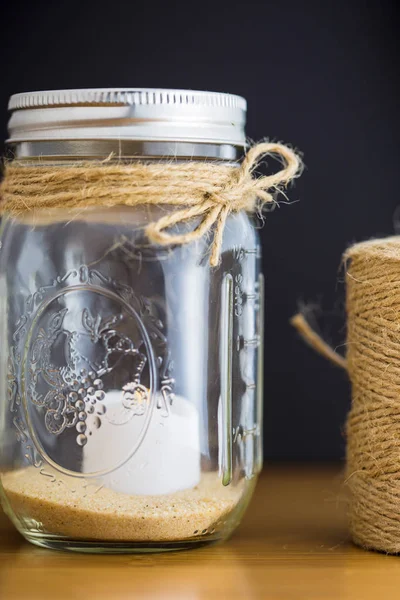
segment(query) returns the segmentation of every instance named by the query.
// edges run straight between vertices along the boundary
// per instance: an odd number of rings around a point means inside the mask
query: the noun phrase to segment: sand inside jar
[[[204,473],[200,482],[195,488],[161,496],[133,496],[121,493],[99,486],[90,488],[80,485],[73,489],[57,478],[42,476],[35,467],[2,474],[2,483],[6,496],[16,514],[37,521],[43,533],[56,534],[74,539],[147,542],[156,541],[177,541],[213,533],[221,526],[228,515],[236,506],[243,492],[243,485],[223,487],[216,473]]]

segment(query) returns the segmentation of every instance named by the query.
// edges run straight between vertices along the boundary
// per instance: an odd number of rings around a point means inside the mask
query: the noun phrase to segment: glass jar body
[[[257,234],[245,212],[229,216],[225,229],[220,264],[216,269],[209,266],[209,238],[181,246],[160,247],[150,244],[144,234],[145,225],[166,213],[155,206],[86,209],[73,214],[58,210],[50,215],[39,212],[19,218],[3,218],[0,256],[1,316],[1,381],[0,432],[2,499],[6,510],[21,533],[30,541],[48,547],[114,552],[177,549],[225,539],[238,523],[249,500],[262,462],[262,276],[260,272],[260,248]],[[194,224],[177,224],[177,232]]]

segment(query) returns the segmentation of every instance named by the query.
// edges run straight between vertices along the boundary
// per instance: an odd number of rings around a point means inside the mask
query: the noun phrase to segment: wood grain
[[[4,515],[0,515],[0,600],[73,599],[120,600],[129,598],[175,600],[245,599],[298,600],[345,600],[396,599],[400,597],[400,558],[360,550],[352,545],[348,538],[340,473],[335,468],[273,467],[264,472],[242,525],[232,539],[224,544],[192,551],[152,555],[99,556],[57,552],[37,548],[25,542],[13,528]]]

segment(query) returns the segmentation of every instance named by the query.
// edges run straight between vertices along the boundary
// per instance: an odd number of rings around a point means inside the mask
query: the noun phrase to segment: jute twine
[[[261,213],[264,205],[275,202],[275,194],[301,173],[302,163],[299,157],[292,149],[279,143],[263,142],[251,147],[238,168],[221,163],[193,161],[177,163],[167,162],[139,162],[129,163],[109,161],[101,162],[85,162],[68,166],[41,164],[32,165],[13,162],[6,164],[4,177],[0,190],[1,201],[0,212],[16,217],[28,211],[61,208],[68,210],[97,206],[113,207],[119,205],[131,206],[152,205],[177,207],[161,218],[147,226],[145,232],[150,241],[158,245],[184,244],[197,240],[209,232],[213,232],[210,259],[210,264],[215,267],[219,262],[224,228],[228,214],[242,211]],[[272,155],[283,163],[283,168],[277,172],[266,176],[254,177],[254,173],[262,160]],[[183,233],[167,231],[178,224],[189,221],[196,217],[200,222],[193,230]]]
[[[291,321],[312,346],[338,365],[347,369],[352,385],[352,403],[346,426],[347,444],[347,473],[346,482],[349,492],[349,522],[353,541],[363,547],[393,553],[400,553],[400,236],[354,244],[345,254],[347,299],[347,360],[327,345],[310,327],[300,314]]]

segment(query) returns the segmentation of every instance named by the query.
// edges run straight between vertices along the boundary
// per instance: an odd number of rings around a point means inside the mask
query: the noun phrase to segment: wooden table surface
[[[325,599],[388,600],[400,598],[400,558],[364,551],[352,545],[348,537],[340,472],[330,467],[275,467],[265,469],[243,523],[231,540],[223,544],[191,551],[149,555],[96,556],[46,550],[28,544],[13,529],[4,515],[0,515],[0,600],[94,599],[98,600],[143,599],[184,600],[225,599],[321,600]]]

